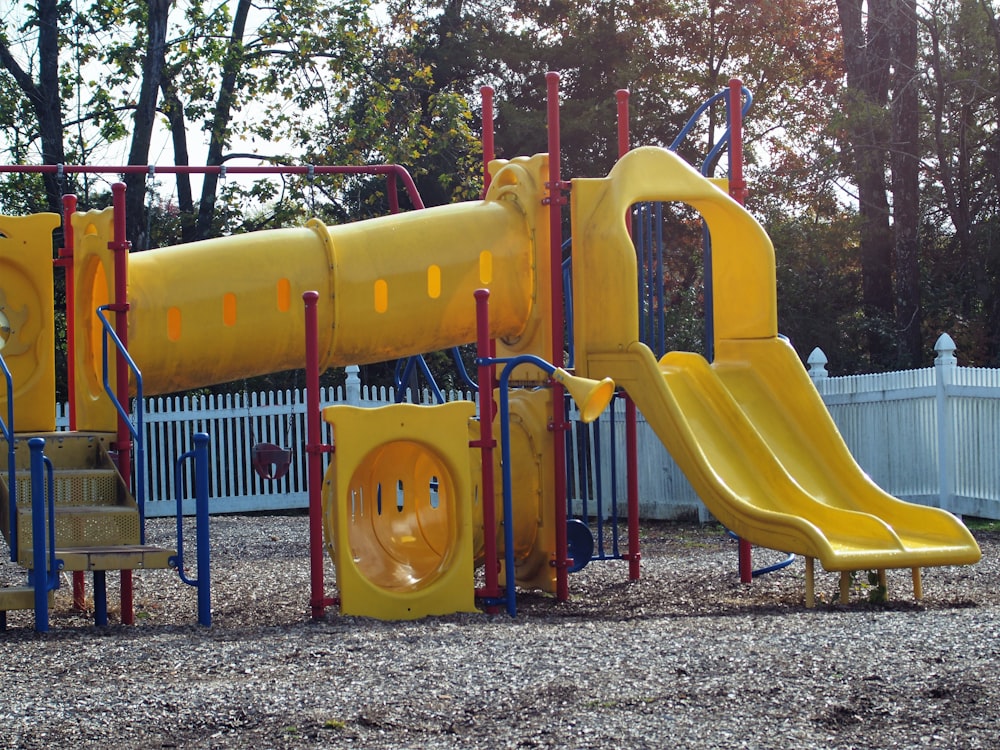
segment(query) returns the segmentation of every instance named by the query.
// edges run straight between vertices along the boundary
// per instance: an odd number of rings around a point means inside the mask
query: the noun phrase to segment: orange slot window
[[[170,341],[175,342],[181,338],[182,324],[181,310],[177,307],[170,307],[167,311],[167,336]]]
[[[374,285],[374,303],[375,311],[379,313],[386,313],[388,306],[388,287],[387,282],[383,279],[378,279]]]
[[[441,270],[439,266],[435,265],[430,265],[427,271],[427,280],[428,294],[431,299],[438,299],[441,294]]]
[[[479,260],[479,271],[481,284],[491,284],[493,277],[493,259],[491,251],[485,250],[480,253]]]
[[[237,302],[235,293],[226,293],[223,297],[223,322],[225,326],[230,327],[236,325],[237,313]]]
[[[286,278],[280,278],[277,283],[277,309],[281,312],[287,312],[291,307],[291,286],[290,281]]]

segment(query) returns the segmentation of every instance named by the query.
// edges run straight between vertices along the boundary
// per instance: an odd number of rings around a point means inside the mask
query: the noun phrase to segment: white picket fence
[[[935,366],[911,371],[828,378],[823,353],[816,349],[809,360],[811,377],[859,464],[883,489],[906,500],[941,507],[959,514],[1000,520],[1000,369],[958,367],[953,342],[946,334],[938,340]],[[175,480],[175,460],[191,448],[191,435],[200,430],[211,435],[211,509],[217,513],[272,511],[306,507],[305,398],[303,391],[147,399],[145,416],[147,516],[174,515],[179,494],[186,514],[193,512],[189,471],[183,471],[179,488]],[[624,514],[626,494],[624,404],[619,400],[593,425],[582,425],[572,414],[569,434],[569,493],[576,511],[595,514],[598,494],[603,498],[602,515]],[[640,514],[647,519],[708,518],[707,510],[640,413],[638,423]],[[262,441],[293,449],[290,470],[281,480],[260,479],[251,466],[251,446]],[[394,402],[391,390],[362,387],[353,368],[345,388],[323,389],[322,404],[343,403],[372,406]],[[467,393],[450,393],[447,398],[475,398]],[[424,392],[419,401],[430,404],[430,395]]]

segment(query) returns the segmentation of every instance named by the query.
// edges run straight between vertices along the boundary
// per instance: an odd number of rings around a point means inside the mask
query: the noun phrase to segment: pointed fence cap
[[[814,380],[828,377],[828,372],[826,368],[828,359],[824,352],[817,346],[811,352],[807,360],[809,367],[808,375]]]
[[[954,355],[957,347],[954,341],[948,333],[942,333],[937,340],[934,348],[937,353],[935,361],[935,365],[957,365],[957,359]]]

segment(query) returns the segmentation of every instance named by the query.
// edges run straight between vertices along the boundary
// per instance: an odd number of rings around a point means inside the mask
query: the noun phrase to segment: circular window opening
[[[379,446],[368,454],[354,472],[350,485],[351,499],[348,539],[354,561],[360,573],[376,586],[395,591],[414,591],[424,588],[437,579],[446,567],[456,542],[455,493],[449,471],[440,456],[426,445],[413,441],[397,441]]]

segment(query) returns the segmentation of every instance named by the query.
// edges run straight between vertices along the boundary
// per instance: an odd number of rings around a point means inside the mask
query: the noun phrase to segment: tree
[[[915,367],[921,364],[924,345],[921,322],[919,250],[920,204],[920,133],[919,80],[917,74],[918,47],[917,40],[917,12],[915,0],[894,0],[891,10],[893,76],[892,80],[890,165],[893,205],[895,317],[898,346],[898,365],[905,367]]]
[[[58,0],[39,0],[34,13],[17,31],[27,35],[28,29],[37,28],[37,38],[33,59],[37,64],[38,71],[37,78],[16,59],[11,49],[11,42],[6,23],[0,29],[0,63],[27,101],[36,121],[40,155],[42,163],[57,164],[66,162],[63,144],[64,124],[61,101],[62,83],[60,79],[58,50],[60,46],[59,21],[61,17]],[[61,213],[61,191],[56,175],[47,174],[43,176],[47,210]]]
[[[867,334],[867,348],[871,362],[884,362],[889,347],[890,323],[893,316],[892,257],[894,240],[891,229],[885,169],[890,130],[887,109],[890,80],[891,39],[889,0],[870,0],[867,4],[867,18],[863,13],[864,0],[837,0],[842,32],[847,85],[843,93],[843,114],[846,120],[848,170],[853,176],[857,190],[859,210],[859,240],[862,275],[862,298],[864,314],[869,323]]]

